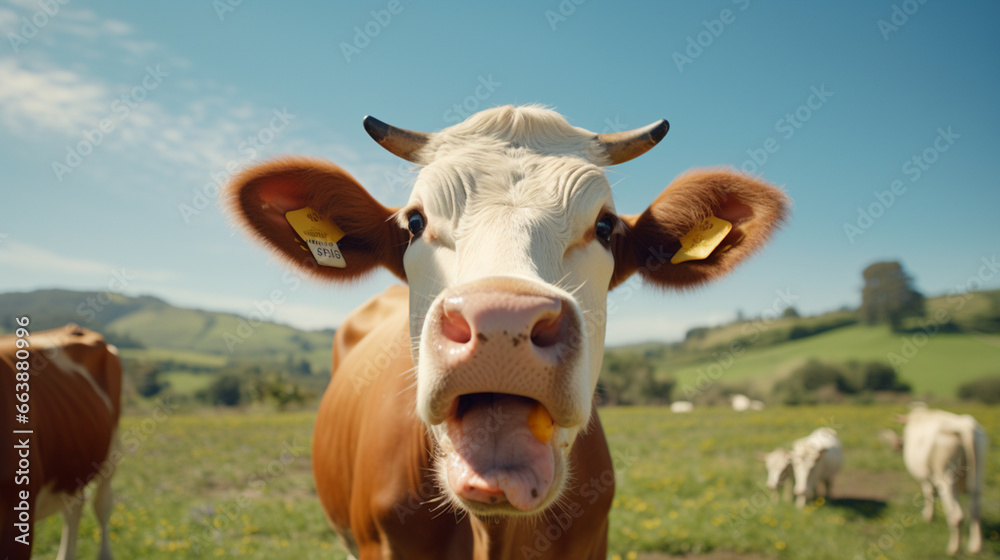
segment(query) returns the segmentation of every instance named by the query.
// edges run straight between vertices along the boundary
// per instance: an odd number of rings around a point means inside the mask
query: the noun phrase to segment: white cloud
[[[0,238],[0,260],[5,268],[16,272],[9,277],[16,277],[21,273],[52,275],[56,278],[74,277],[80,281],[105,283],[124,270],[127,277],[141,278],[142,280],[164,282],[177,279],[177,274],[170,270],[142,269],[133,269],[123,265],[62,255],[43,248],[7,239]]]
[[[88,79],[72,71],[58,68],[37,69],[31,70],[22,65],[20,60],[10,57],[0,60],[0,123],[16,132],[24,132],[39,127],[67,135],[78,134],[83,127],[91,126],[107,111],[110,104],[108,86]]]

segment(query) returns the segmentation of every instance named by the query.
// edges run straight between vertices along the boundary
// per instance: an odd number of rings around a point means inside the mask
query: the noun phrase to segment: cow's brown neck
[[[579,436],[571,452],[570,463],[576,466],[567,492],[544,516],[534,519],[480,519],[465,513],[456,514],[444,501],[432,468],[432,444],[424,426],[415,413],[415,390],[410,359],[406,309],[394,311],[383,302],[374,302],[364,310],[384,320],[367,323],[377,327],[358,329],[362,322],[348,320],[338,333],[336,371],[318,412],[313,453],[317,492],[332,524],[343,535],[349,527],[363,560],[387,557],[434,560],[447,559],[555,558],[604,559],[608,517],[614,490],[614,466],[595,410],[588,432]]]

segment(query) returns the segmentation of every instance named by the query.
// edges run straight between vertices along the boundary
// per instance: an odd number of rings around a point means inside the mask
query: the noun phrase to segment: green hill
[[[672,378],[676,380],[673,397],[677,399],[689,398],[711,384],[745,384],[763,394],[769,393],[774,382],[785,377],[797,367],[812,359],[836,362],[861,361],[879,361],[893,364],[902,380],[912,385],[914,395],[955,396],[957,388],[967,381],[989,375],[1000,375],[1000,290],[962,295],[928,298],[926,318],[909,322],[904,333],[894,333],[886,326],[869,327],[857,324],[854,311],[844,310],[811,317],[784,317],[772,320],[750,320],[718,326],[691,329],[683,341],[668,344],[650,343],[612,348],[608,354],[639,354],[661,379]]]
[[[36,331],[74,323],[100,332],[122,349],[124,357],[157,362],[170,362],[198,369],[216,369],[230,363],[250,362],[285,363],[306,360],[314,372],[329,371],[333,331],[304,331],[285,325],[269,322],[253,322],[234,314],[182,308],[151,296],[131,297],[118,294],[61,290],[41,290],[36,292],[0,294],[0,332],[10,332],[14,329],[13,318],[27,314],[31,319],[31,329]]]
[[[915,395],[930,394],[953,397],[961,384],[986,375],[1000,373],[1000,335],[973,335],[961,333],[940,333],[926,338],[914,334],[900,335],[891,333],[888,328],[854,325],[816,336],[760,348],[749,347],[741,356],[721,353],[716,357],[674,369],[669,362],[656,364],[658,374],[675,376],[681,395],[685,386],[697,387],[699,375],[710,378],[722,369],[718,379],[722,382],[751,381],[751,385],[766,393],[775,381],[786,376],[796,367],[811,359],[840,362],[855,361],[876,361],[891,362],[898,356],[898,372],[901,379],[911,384]]]

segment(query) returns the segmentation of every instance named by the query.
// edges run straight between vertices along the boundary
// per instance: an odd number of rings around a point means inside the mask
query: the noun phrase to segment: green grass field
[[[865,558],[874,543],[874,558],[922,560],[942,557],[948,531],[940,517],[928,525],[919,519],[918,487],[904,470],[900,456],[880,446],[874,435],[904,408],[883,405],[864,407],[832,406],[770,409],[757,413],[737,413],[724,409],[702,409],[680,416],[661,408],[622,408],[601,410],[615,462],[617,489],[610,529],[610,559],[665,558],[663,554],[736,553],[737,557],[815,560]],[[112,518],[113,548],[117,558],[133,559],[240,557],[253,558],[345,558],[322,514],[312,486],[310,448],[313,414],[170,413],[126,416],[121,423],[126,454],[113,481],[117,500]],[[846,463],[829,502],[799,511],[787,502],[772,503],[763,486],[764,470],[753,454],[785,444],[823,424],[837,428],[845,445]],[[951,410],[973,413],[993,436],[983,507],[985,549],[980,558],[1000,558],[1000,409],[962,406]],[[35,558],[54,558],[59,544],[60,522],[57,515],[37,525]],[[89,507],[81,525],[80,559],[96,556],[97,525]]]
[[[213,375],[192,373],[187,371],[172,371],[163,373],[161,379],[168,384],[172,394],[179,395],[193,396],[199,391],[208,387],[214,379]]]

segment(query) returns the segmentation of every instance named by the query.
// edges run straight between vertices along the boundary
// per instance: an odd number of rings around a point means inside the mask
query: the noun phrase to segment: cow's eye
[[[419,236],[425,228],[425,219],[421,213],[417,211],[413,211],[408,217],[408,229],[414,237]]]
[[[613,232],[615,224],[615,217],[609,214],[604,214],[597,222],[595,226],[595,234],[598,239],[600,239],[606,243],[610,242],[611,236]]]

